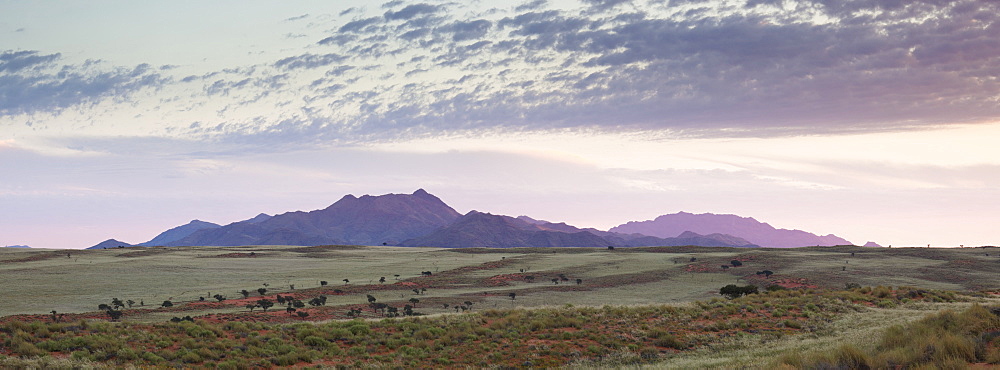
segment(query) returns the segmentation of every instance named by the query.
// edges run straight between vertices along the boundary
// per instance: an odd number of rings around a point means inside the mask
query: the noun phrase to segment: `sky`
[[[1000,4],[991,1],[945,0],[557,0],[452,2],[431,0],[353,1],[97,1],[0,2],[0,245],[29,245],[36,248],[85,248],[110,238],[132,243],[148,241],[160,232],[196,219],[225,224],[257,215],[324,208],[347,194],[411,193],[421,187],[463,213],[472,210],[540,219],[602,229],[676,212],[738,214],[783,228],[838,235],[858,245],[870,241],[893,246],[1000,245],[1000,144]]]

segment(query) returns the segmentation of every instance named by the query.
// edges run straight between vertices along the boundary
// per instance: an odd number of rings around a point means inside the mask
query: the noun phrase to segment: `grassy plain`
[[[847,342],[873,349],[876,334],[895,324],[906,323],[943,308],[961,308],[971,303],[933,303],[954,298],[923,290],[944,290],[971,293],[981,302],[995,302],[1000,286],[1000,248],[968,248],[962,249],[823,247],[788,249],[752,249],[689,247],[622,248],[615,250],[576,248],[453,249],[339,246],[306,247],[286,246],[218,247],[132,248],[81,251],[0,249],[0,288],[6,298],[0,306],[0,323],[47,321],[52,310],[65,315],[59,322],[108,319],[96,306],[116,298],[138,302],[133,308],[123,310],[122,320],[131,325],[160,325],[174,317],[193,316],[220,336],[232,328],[214,328],[212,323],[257,322],[292,325],[329,323],[354,318],[381,320],[386,314],[370,308],[368,296],[397,309],[407,305],[447,330],[454,330],[453,321],[468,309],[483,315],[469,318],[486,326],[528,309],[541,309],[537,315],[570,316],[567,326],[543,324],[522,331],[540,334],[541,341],[563,337],[591,345],[573,349],[557,342],[547,344],[495,341],[481,344],[486,349],[505,343],[521,350],[572,354],[543,364],[603,367],[638,363],[667,368],[772,366],[775,355],[821,349]],[[728,284],[774,286],[798,290],[794,296],[773,295],[767,300],[735,306],[718,297],[719,288]],[[294,361],[323,364],[448,365],[419,357],[363,357],[357,350],[352,363],[330,362],[326,357],[346,357],[313,349],[313,354]],[[266,313],[243,307],[262,298],[275,300],[277,293],[304,301],[321,295],[327,297],[326,305],[300,308],[308,317],[287,314],[280,305]],[[594,314],[588,307],[621,307],[624,311],[597,316],[620,324],[601,323],[603,330],[622,331],[615,340],[601,339],[588,324]],[[870,290],[861,295],[822,293],[843,290],[848,283],[864,286],[914,287]],[[650,312],[663,316],[662,328],[673,328],[669,336],[634,317]],[[187,363],[172,349],[163,349],[178,358],[138,363],[161,365]],[[88,352],[77,360],[123,363]],[[677,327],[666,316],[692,321],[689,326]],[[820,308],[797,307],[806,299],[815,299]],[[166,299],[175,304],[171,309],[158,307]],[[398,334],[397,327],[372,328]],[[682,346],[672,342],[673,335],[684,338]],[[238,292],[245,289],[252,292],[247,300]],[[215,302],[214,294],[224,295],[227,301]],[[485,335],[476,328],[473,337],[482,339]],[[256,291],[259,287],[268,289],[263,298]],[[775,273],[768,277],[756,273],[766,270]],[[732,268],[733,259],[743,264]],[[360,339],[341,339],[353,344]]]

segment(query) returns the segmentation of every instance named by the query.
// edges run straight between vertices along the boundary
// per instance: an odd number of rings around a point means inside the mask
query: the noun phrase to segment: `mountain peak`
[[[85,249],[105,249],[125,247],[132,247],[133,245],[113,239],[108,239],[98,244],[93,246]]]

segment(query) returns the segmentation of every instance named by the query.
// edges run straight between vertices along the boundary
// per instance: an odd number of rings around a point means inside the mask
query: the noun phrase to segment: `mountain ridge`
[[[718,233],[738,236],[763,247],[786,248],[794,247],[819,246],[852,245],[849,241],[832,234],[824,235],[818,235],[795,229],[779,229],[750,217],[745,217],[729,214],[714,214],[710,213],[696,214],[684,212],[661,215],[652,220],[640,221],[630,221],[608,230],[613,232],[636,233],[660,237],[668,237],[688,231],[704,234]]]
[[[309,211],[292,211],[272,216],[262,213],[252,218],[231,223],[223,226],[198,220],[167,230],[143,245],[181,246],[186,245],[225,246],[254,245],[321,245],[342,244],[453,247],[618,247],[691,245],[721,247],[775,247],[774,238],[780,239],[782,247],[809,242],[798,246],[850,244],[835,235],[819,236],[799,230],[778,229],[747,216],[681,213],[660,216],[653,220],[628,222],[605,231],[592,228],[581,228],[562,222],[550,222],[523,215],[515,217],[472,211],[462,215],[435,196],[421,188],[410,194],[356,195],[347,194],[325,208]]]

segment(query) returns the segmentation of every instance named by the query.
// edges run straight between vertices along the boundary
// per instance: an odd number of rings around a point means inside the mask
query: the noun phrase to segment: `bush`
[[[720,289],[719,294],[724,296],[730,299],[734,299],[745,295],[754,294],[758,293],[758,288],[753,285],[749,285],[741,287],[737,286],[733,284],[729,284]]]

